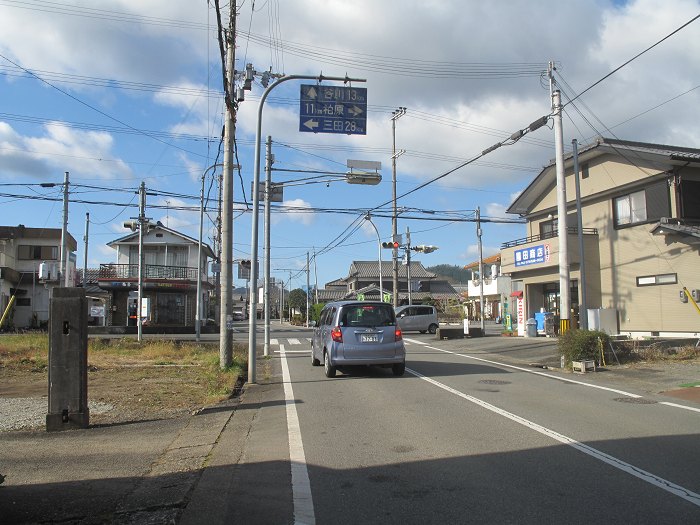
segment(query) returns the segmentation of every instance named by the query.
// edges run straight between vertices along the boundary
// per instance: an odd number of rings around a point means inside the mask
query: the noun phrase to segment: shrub
[[[558,347],[560,355],[564,356],[566,366],[570,366],[572,361],[578,361],[584,359],[595,359],[600,362],[601,348],[607,348],[609,337],[606,333],[600,331],[578,330],[569,330],[558,338]]]

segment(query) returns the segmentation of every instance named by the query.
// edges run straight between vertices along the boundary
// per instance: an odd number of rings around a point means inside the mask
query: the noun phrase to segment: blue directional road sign
[[[308,85],[302,85],[300,97],[300,118],[299,131],[319,133],[358,134],[366,135],[367,93],[367,88]]]

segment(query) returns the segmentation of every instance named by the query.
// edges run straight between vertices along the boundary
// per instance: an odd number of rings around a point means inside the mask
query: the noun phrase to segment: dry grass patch
[[[230,397],[238,379],[246,371],[247,347],[235,344],[233,366],[222,370],[219,365],[219,344],[181,343],[164,340],[147,340],[140,343],[132,339],[89,339],[88,348],[88,399],[112,404],[116,408],[105,416],[108,421],[113,421],[165,417],[215,403]],[[46,394],[48,378],[48,334],[30,334],[14,335],[0,335],[0,382],[7,387],[0,389],[0,395],[10,395],[16,397],[34,397]]]

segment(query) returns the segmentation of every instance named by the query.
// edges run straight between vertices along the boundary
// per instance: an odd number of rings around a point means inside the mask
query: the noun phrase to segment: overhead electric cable
[[[0,57],[13,65],[22,69],[33,77],[66,96],[92,110],[138,133],[139,134],[166,145],[196,156],[205,157],[207,156],[191,151],[171,143],[169,143],[134,127],[84,101],[62,89],[45,80],[41,77],[13,61],[0,53]]]
[[[563,105],[563,107],[574,102],[576,100],[599,84],[627,65],[660,44],[686,27],[695,21],[700,17],[700,13],[667,35],[630,59],[607,74],[590,86],[579,93],[575,98],[571,99]]]

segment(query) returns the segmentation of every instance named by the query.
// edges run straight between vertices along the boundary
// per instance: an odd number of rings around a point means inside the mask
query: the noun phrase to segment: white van
[[[426,305],[409,305],[399,307],[395,310],[398,325],[402,331],[418,331],[422,333],[428,332],[434,335],[438,328],[437,312],[435,307]]]

